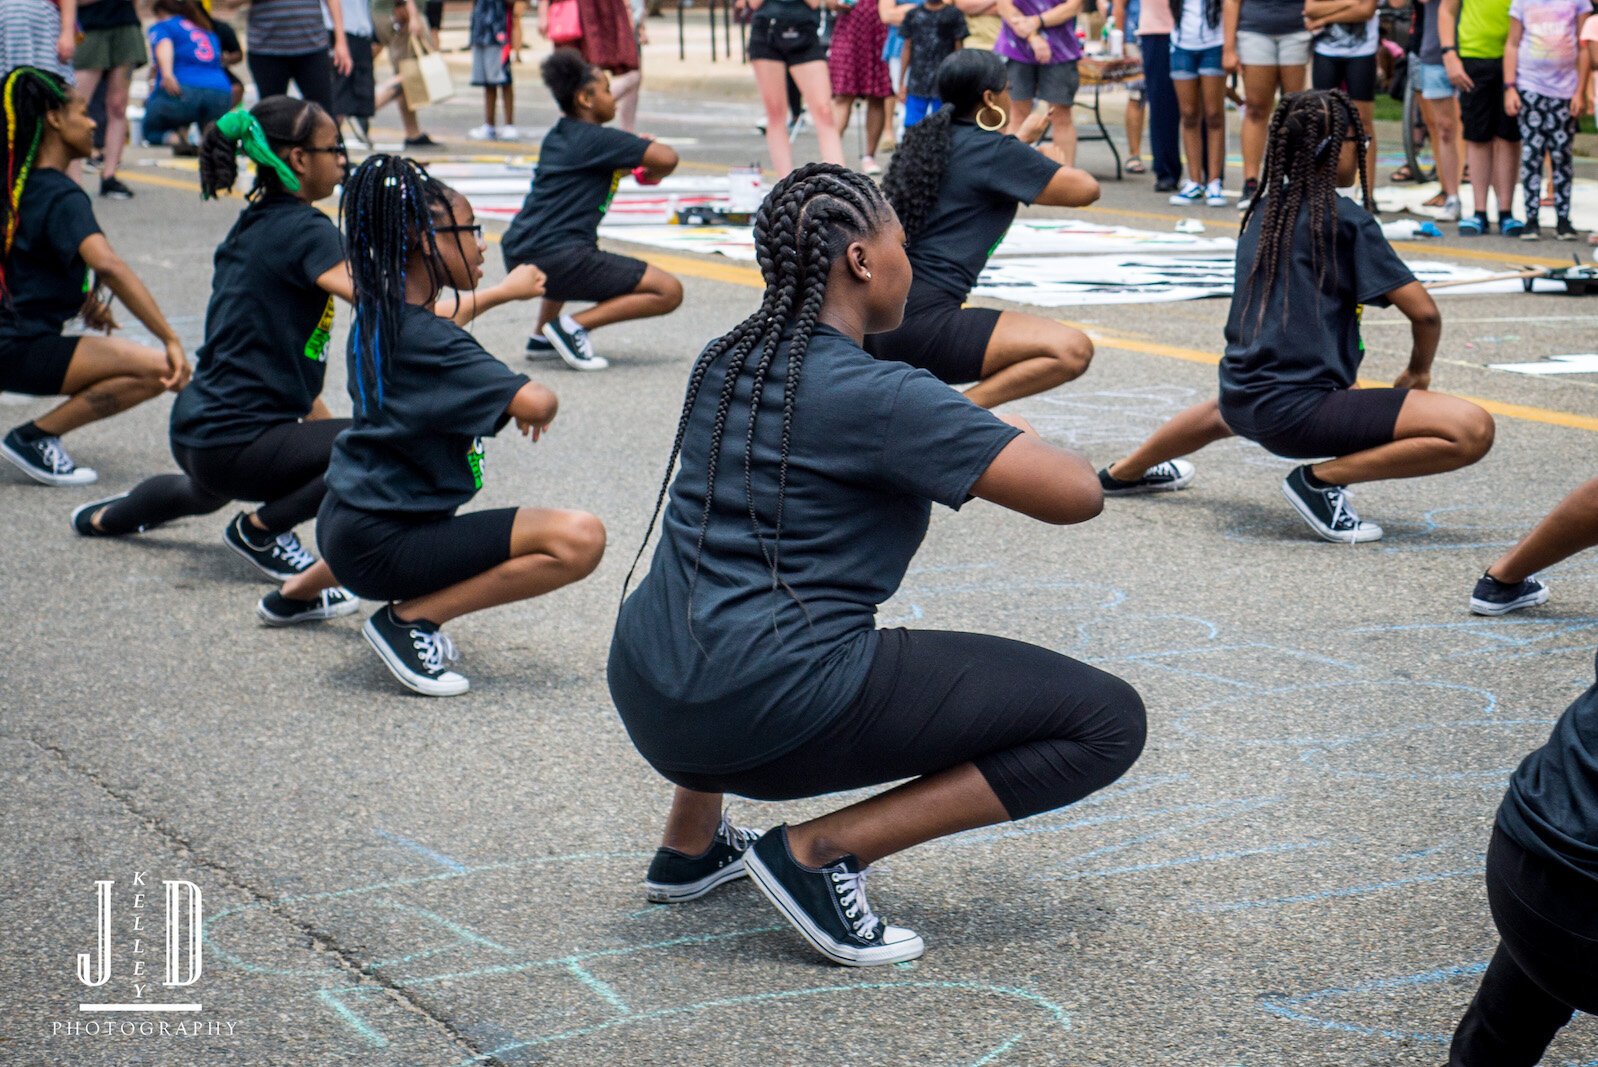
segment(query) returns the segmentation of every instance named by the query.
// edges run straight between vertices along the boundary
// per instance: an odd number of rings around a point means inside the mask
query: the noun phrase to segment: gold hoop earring
[[[996,132],[1002,129],[1008,124],[1009,116],[1004,110],[993,104],[985,104],[979,110],[975,117],[976,124],[983,130],[987,132]],[[990,109],[999,116],[998,121],[990,125],[983,121],[982,115]]]

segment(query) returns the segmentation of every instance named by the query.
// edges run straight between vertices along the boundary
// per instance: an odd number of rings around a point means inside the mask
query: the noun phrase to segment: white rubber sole
[[[738,860],[693,883],[677,884],[656,883],[645,879],[646,898],[653,903],[672,904],[688,902],[703,897],[722,884],[748,876],[744,860]]]
[[[1135,484],[1131,487],[1123,489],[1102,489],[1104,495],[1118,497],[1178,491],[1184,489],[1193,482],[1197,468],[1190,468],[1186,473],[1170,481],[1152,485]]]
[[[415,673],[399,660],[378,633],[369,619],[362,629],[363,635],[385,665],[400,683],[413,691],[426,696],[444,697],[465,694],[469,689],[469,681],[458,675],[453,676],[459,681],[444,681],[432,679]]]
[[[1300,499],[1284,481],[1282,491],[1287,500],[1301,516],[1309,527],[1323,540],[1333,543],[1348,544],[1373,542],[1381,539],[1384,531],[1374,524],[1365,524],[1352,533],[1341,534],[1326,527]]]
[[[265,625],[276,627],[284,627],[313,622],[324,621],[355,614],[360,608],[359,600],[351,598],[339,602],[331,608],[323,606],[290,616],[277,616],[266,608],[264,599],[257,603],[257,615]]]
[[[231,525],[224,530],[223,543],[259,574],[271,581],[280,584],[298,576],[300,572],[286,571],[275,571],[263,565],[244,549],[237,545],[227,534],[231,529]]]
[[[1545,604],[1549,598],[1549,590],[1545,587],[1536,592],[1509,602],[1502,604],[1479,600],[1472,596],[1470,603],[1470,609],[1473,614],[1488,616],[1500,616],[1514,611]]]
[[[568,366],[577,371],[596,371],[608,368],[608,361],[598,356],[585,359],[577,352],[570,348],[560,334],[552,328],[552,324],[546,324],[541,333],[553,345],[556,355]]]
[[[925,953],[924,941],[916,934],[907,940],[877,948],[862,950],[838,943],[815,925],[805,912],[787,893],[779,881],[761,861],[752,848],[743,859],[751,881],[803,937],[828,960],[839,965],[860,967],[889,965],[918,958]]]
[[[97,472],[89,468],[78,468],[70,475],[54,475],[38,470],[24,457],[0,441],[0,454],[35,482],[54,487],[91,485],[98,481]]]

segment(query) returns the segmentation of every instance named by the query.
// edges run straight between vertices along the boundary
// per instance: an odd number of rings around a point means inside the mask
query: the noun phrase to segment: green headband
[[[301,187],[300,181],[289,166],[269,145],[267,136],[258,119],[241,106],[226,113],[216,124],[218,131],[253,161],[275,171],[285,189],[290,193],[298,192]]]

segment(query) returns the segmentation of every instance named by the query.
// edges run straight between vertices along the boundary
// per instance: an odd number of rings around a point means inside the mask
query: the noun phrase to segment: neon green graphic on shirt
[[[303,353],[305,358],[318,362],[325,362],[335,310],[333,296],[329,294],[326,304],[318,325],[307,341]]]
[[[1362,356],[1366,349],[1361,330],[1364,306],[1363,304],[1357,304],[1355,309],[1357,350]]]
[[[483,485],[483,468],[485,457],[485,451],[481,438],[475,438],[467,451],[467,463],[472,475],[474,484],[474,490],[480,490]]]
[[[601,215],[607,213],[615,197],[621,179],[624,173],[622,170],[616,170],[613,174],[610,188],[600,208]]]

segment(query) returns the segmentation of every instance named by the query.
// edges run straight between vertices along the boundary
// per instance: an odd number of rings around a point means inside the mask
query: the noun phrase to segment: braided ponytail
[[[0,162],[5,178],[4,196],[0,196],[0,299],[9,306],[11,299],[8,271],[10,255],[17,229],[22,195],[34,167],[43,136],[46,115],[65,106],[69,88],[59,75],[38,68],[23,66],[11,70],[0,82],[0,101],[5,117],[4,143],[0,147]]]
[[[877,186],[862,175],[831,164],[810,164],[795,171],[773,188],[753,220],[756,255],[766,286],[759,308],[748,318],[708,346],[694,364],[667,467],[646,532],[624,583],[623,597],[657,525],[682,448],[690,418],[710,370],[723,369],[709,445],[705,487],[687,607],[687,623],[692,634],[692,598],[703,557],[726,426],[746,387],[748,410],[743,444],[744,486],[751,528],[769,564],[773,590],[780,588],[795,596],[780,575],[780,545],[797,386],[824,301],[832,266],[851,242],[871,237],[893,213]],[[753,485],[753,458],[761,400],[785,341],[785,363],[781,371],[782,419],[777,498],[769,511],[756,504]]]
[[[248,197],[254,199],[265,193],[290,191],[282,175],[293,176],[281,158],[288,148],[308,146],[320,121],[327,114],[317,103],[284,95],[266,97],[248,112],[258,124],[269,151],[279,157],[276,164],[266,157],[257,160],[257,175]],[[232,189],[238,178],[237,153],[242,150],[240,137],[228,135],[222,127],[225,122],[208,126],[203,135],[198,159],[202,198],[209,199]]]

